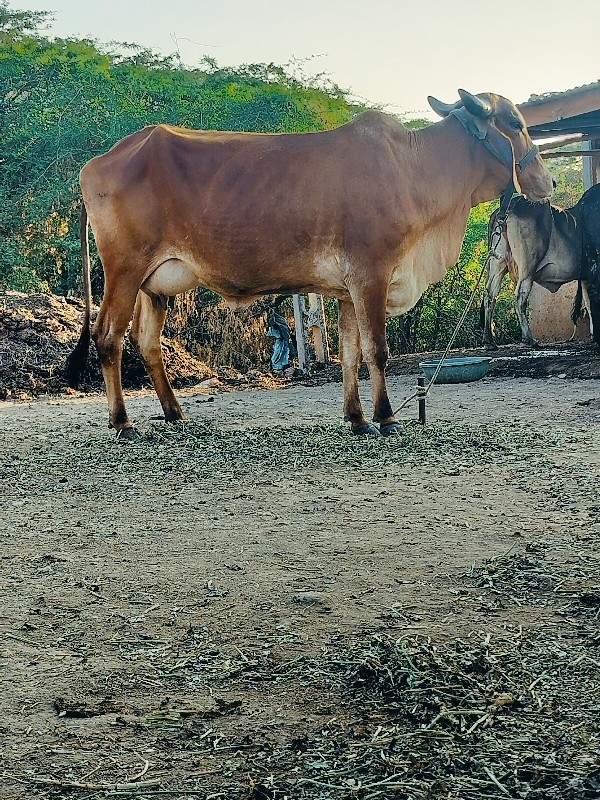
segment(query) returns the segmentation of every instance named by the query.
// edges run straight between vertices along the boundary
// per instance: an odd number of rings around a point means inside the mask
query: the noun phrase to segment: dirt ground
[[[414,421],[416,407],[405,410],[406,435],[393,440],[352,438],[340,420],[341,384],[298,385],[276,391],[179,392],[191,423],[177,428],[154,420],[160,407],[151,393],[130,393],[128,407],[142,434],[137,443],[119,443],[106,426],[105,397],[76,395],[0,404],[0,462],[3,474],[0,631],[3,699],[0,799],[152,797],[276,800],[304,798],[533,798],[537,800],[600,797],[600,568],[597,543],[600,536],[600,381],[491,377],[477,383],[436,387],[428,405],[429,423],[423,431]],[[414,377],[391,377],[392,396],[399,401],[413,389]]]

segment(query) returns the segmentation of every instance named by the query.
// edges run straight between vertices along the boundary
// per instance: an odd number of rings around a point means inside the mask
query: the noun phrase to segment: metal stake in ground
[[[417,391],[418,403],[418,408],[419,422],[424,425],[426,424],[426,398],[427,396],[425,388],[425,378],[421,376],[417,378],[418,387]]]

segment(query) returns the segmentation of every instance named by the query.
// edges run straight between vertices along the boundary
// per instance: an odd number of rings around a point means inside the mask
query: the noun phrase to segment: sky
[[[148,0],[9,0],[11,8],[53,11],[54,21],[46,32],[49,36],[91,38],[101,42],[118,41],[134,42],[164,54],[179,52],[184,63],[193,67],[207,54],[223,66],[262,62],[281,64],[307,59],[302,68],[309,74],[326,73],[351,95],[407,116],[422,116],[429,111],[426,98],[429,93],[446,102],[455,102],[459,86],[475,93],[493,91],[521,103],[534,94],[564,90],[600,80],[600,63],[597,58],[600,23],[600,0],[577,0],[567,5],[561,0],[380,0]]]

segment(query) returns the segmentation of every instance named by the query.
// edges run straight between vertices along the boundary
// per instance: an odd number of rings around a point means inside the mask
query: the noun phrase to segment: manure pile
[[[36,293],[29,295],[12,291],[0,291],[0,399],[28,399],[43,394],[66,391],[65,363],[79,336],[84,310],[83,301],[49,294]],[[198,309],[188,300],[178,300],[174,313],[170,313],[162,342],[164,360],[169,377],[175,389],[193,386],[218,374],[223,383],[256,385],[258,373],[247,377],[239,373],[236,368],[262,367],[268,361],[269,341],[264,334],[264,319],[257,320],[246,314],[242,319],[220,306],[205,306]],[[152,386],[135,347],[126,335],[123,359],[123,385],[127,390]],[[95,348],[92,343],[88,365],[82,374],[81,389],[89,391],[105,389]]]

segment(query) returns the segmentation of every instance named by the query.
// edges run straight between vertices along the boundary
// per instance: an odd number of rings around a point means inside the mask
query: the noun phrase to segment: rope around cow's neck
[[[501,239],[502,229],[506,218],[506,214],[500,214],[497,219],[494,229],[490,238],[490,246],[485,263],[478,277],[469,299],[452,333],[442,356],[434,372],[432,377],[426,387],[420,387],[413,394],[406,398],[400,406],[393,413],[394,416],[416,398],[422,399],[427,397],[440,371],[456,337],[464,322],[472,306],[476,294],[483,276],[489,268],[489,264],[492,258],[496,256],[496,252]],[[496,240],[494,244],[494,237]]]

